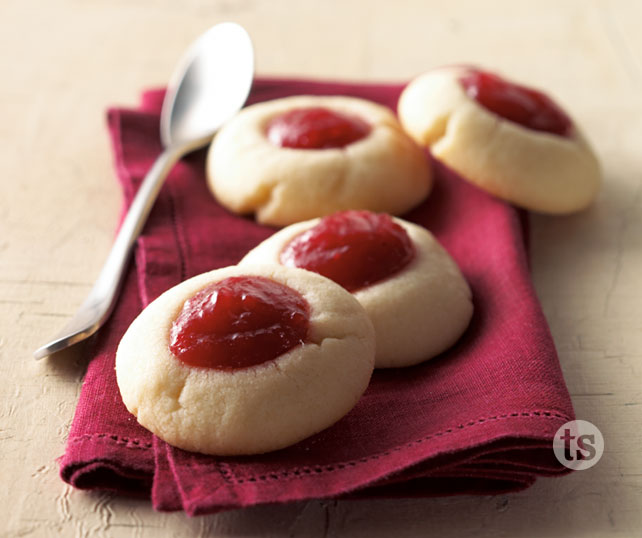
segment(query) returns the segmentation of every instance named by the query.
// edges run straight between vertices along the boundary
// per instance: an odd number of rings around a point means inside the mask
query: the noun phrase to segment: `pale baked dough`
[[[167,291],[145,308],[128,329],[118,347],[116,358],[117,381],[125,405],[143,426],[171,445],[187,450],[215,455],[236,455],[262,453],[286,447],[328,427],[345,415],[357,402],[369,383],[374,363],[374,335],[372,325],[359,302],[340,286],[321,276],[303,270],[273,266],[228,267],[194,277]],[[275,359],[253,367],[230,371],[191,367],[176,358],[168,349],[170,328],[186,300],[208,284],[236,275],[262,275],[289,286],[303,295],[310,305],[310,329],[308,341]]]
[[[285,225],[347,209],[366,209],[394,214],[402,214],[417,205],[427,197],[433,184],[430,168],[424,152],[403,130],[392,112],[386,108],[366,100],[340,96],[296,96],[255,104],[244,109],[220,130],[212,143],[207,160],[207,176],[209,187],[220,203],[232,211],[241,214],[255,213],[259,222],[272,225]],[[266,138],[267,123],[273,118],[294,108],[325,107],[362,118],[371,125],[371,132],[360,140],[339,149],[295,149],[276,146]]]
[[[457,265],[447,252],[425,228],[395,217],[394,221],[406,230],[416,250],[415,257],[405,268],[388,278],[353,293],[363,306],[373,323],[376,336],[376,368],[410,366],[432,358],[453,345],[467,328],[473,312],[471,290]],[[293,238],[316,225],[320,219],[315,219],[295,224],[281,230],[264,241],[248,253],[239,264],[271,263],[279,264],[280,253]]]
[[[458,80],[465,71],[465,67],[446,67],[436,69],[413,80],[402,92],[398,105],[399,118],[406,131],[420,144],[429,147],[433,155],[468,180],[494,195],[524,208],[547,213],[560,214],[578,211],[588,206],[596,197],[601,180],[599,163],[587,141],[576,125],[567,137],[532,130],[502,118],[484,108],[466,94]]]

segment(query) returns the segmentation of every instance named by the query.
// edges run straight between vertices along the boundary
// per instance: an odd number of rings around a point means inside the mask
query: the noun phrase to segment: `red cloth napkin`
[[[370,386],[354,410],[332,427],[292,447],[262,456],[217,458],[186,452],[169,446],[138,425],[122,404],[114,375],[114,355],[119,339],[141,308],[166,289],[193,275],[234,263],[275,230],[226,212],[209,194],[204,179],[204,150],[186,158],[175,167],[162,191],[139,243],[117,309],[96,340],[61,465],[61,478],[78,488],[115,490],[124,494],[150,496],[156,510],[185,510],[190,516],[258,504],[330,497],[387,497],[428,496],[468,493],[489,494],[519,490],[532,484],[536,477],[566,473],[553,455],[552,439],[559,426],[575,417],[550,334],[530,281],[519,213],[436,164],[436,186],[428,201],[404,217],[429,228],[458,262],[473,290],[475,311],[470,327],[457,345],[441,356],[416,367],[375,372]],[[107,118],[114,148],[116,168],[128,205],[137,186],[161,149],[158,134],[161,91],[145,93],[139,110],[111,109]],[[344,94],[366,98],[394,108],[402,86],[328,83],[305,80],[257,80],[250,98],[253,102],[296,94]]]

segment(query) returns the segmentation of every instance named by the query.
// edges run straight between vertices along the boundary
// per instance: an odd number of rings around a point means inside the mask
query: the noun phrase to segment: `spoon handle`
[[[148,172],[140,186],[124,219],[111,249],[100,273],[89,294],[74,316],[56,337],[34,352],[34,358],[40,359],[86,339],[98,330],[110,315],[113,308],[132,248],[146,221],[166,177],[174,165],[186,151],[183,147],[169,147],[161,153]]]

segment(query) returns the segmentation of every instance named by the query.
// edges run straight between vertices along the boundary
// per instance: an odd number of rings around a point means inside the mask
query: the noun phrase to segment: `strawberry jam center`
[[[503,118],[533,130],[546,132],[561,136],[568,136],[573,125],[570,119],[553,100],[546,95],[536,90],[512,83],[494,74],[479,70],[470,69],[460,78],[460,82],[468,96],[477,101],[480,105]]]
[[[312,271],[331,279],[350,291],[355,291],[382,280],[400,271],[413,259],[415,252],[413,244],[405,230],[388,215],[362,211],[351,210],[334,214],[323,218],[316,226],[297,236],[286,245],[280,256],[280,262],[284,265],[298,267]]]
[[[360,118],[323,107],[310,107],[293,109],[272,119],[269,123],[267,129],[267,137],[273,144],[283,147],[301,149],[317,149],[342,148],[365,137],[370,131],[370,126]]]
[[[227,370],[245,368],[272,360],[303,343],[307,337],[309,325],[309,307],[307,302],[296,290],[264,277],[256,276],[240,276],[227,278],[207,286],[185,302],[182,310],[172,325],[170,332],[170,351],[179,359],[191,366]]]

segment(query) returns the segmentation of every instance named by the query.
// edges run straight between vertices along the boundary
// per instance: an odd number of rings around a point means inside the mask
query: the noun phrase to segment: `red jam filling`
[[[573,126],[570,119],[553,100],[546,95],[536,90],[512,83],[494,74],[478,70],[471,69],[459,80],[467,94],[485,108],[506,119],[533,130],[546,132],[562,136],[568,136]]]
[[[309,325],[309,310],[307,301],[295,290],[265,277],[255,276],[240,276],[225,279],[207,286],[185,302],[182,310],[173,323],[170,333],[170,351],[179,359],[192,366],[225,370],[241,369],[267,362],[303,343],[307,337]]]
[[[320,274],[335,281],[351,292],[358,290],[391,276],[406,266],[414,257],[415,249],[406,231],[388,215],[362,211],[350,210],[325,217],[314,227],[291,240],[280,254],[280,261],[283,265],[303,268]]]
[[[342,148],[365,137],[370,131],[370,126],[364,121],[358,117],[342,113],[322,107],[310,107],[293,109],[272,119],[269,123],[267,129],[267,137],[273,144],[283,147],[301,149],[317,149]]]

